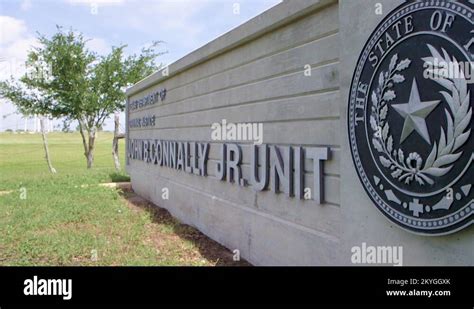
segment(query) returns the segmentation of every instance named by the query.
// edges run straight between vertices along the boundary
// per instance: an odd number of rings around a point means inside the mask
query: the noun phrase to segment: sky
[[[143,47],[154,41],[163,41],[160,51],[167,53],[158,58],[156,62],[168,65],[225,33],[281,2],[281,0],[0,0],[0,81],[12,76],[17,77],[24,73],[24,63],[28,50],[37,45],[37,32],[50,37],[55,33],[57,25],[83,33],[88,40],[88,48],[100,54],[107,54],[113,46],[127,45],[126,54],[138,53]],[[0,132],[9,129],[24,129],[25,120],[10,103],[0,99]],[[104,129],[113,130],[113,119],[107,119]],[[33,129],[35,120],[31,119],[27,122],[29,129]],[[55,127],[61,126],[62,121],[53,121]]]

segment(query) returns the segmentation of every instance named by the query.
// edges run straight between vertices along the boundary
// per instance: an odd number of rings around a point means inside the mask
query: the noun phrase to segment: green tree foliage
[[[56,33],[50,38],[43,35],[38,35],[40,46],[31,50],[28,55],[28,65],[42,72],[47,69],[48,73],[40,77],[28,74],[23,77],[20,82],[23,86],[13,80],[0,84],[0,93],[13,101],[22,103],[17,105],[20,109],[29,110],[40,110],[42,114],[46,114],[58,118],[64,118],[68,121],[76,120],[79,124],[79,130],[81,134],[88,168],[93,167],[95,141],[98,128],[102,127],[105,120],[114,112],[123,110],[125,106],[125,89],[160,68],[154,61],[161,53],[156,52],[160,42],[155,42],[149,47],[143,48],[138,55],[125,56],[124,52],[126,45],[114,47],[108,55],[100,56],[86,48],[87,41],[82,34],[70,30],[66,32],[59,26]],[[25,88],[32,90],[35,95],[40,95],[40,100],[33,99],[32,95],[27,95]]]
[[[52,116],[53,112],[52,108],[54,99],[47,90],[37,86],[43,83],[48,77],[49,70],[47,64],[39,58],[29,57],[27,63],[27,73],[17,81],[13,77],[8,81],[0,82],[0,96],[9,99],[17,108],[17,110],[26,116],[39,115],[43,144],[45,152],[45,158],[51,173],[57,173],[52,165],[49,152],[44,119]]]

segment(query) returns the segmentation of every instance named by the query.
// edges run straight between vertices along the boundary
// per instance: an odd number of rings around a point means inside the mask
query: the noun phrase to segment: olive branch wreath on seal
[[[370,121],[371,128],[375,132],[372,138],[372,143],[375,149],[381,154],[379,158],[382,165],[392,171],[391,176],[399,181],[409,184],[414,180],[421,185],[427,184],[434,185],[433,177],[441,177],[450,171],[455,161],[462,155],[462,151],[456,152],[469,138],[471,130],[465,131],[470,123],[472,115],[472,108],[470,108],[470,94],[467,90],[467,82],[455,57],[450,57],[442,47],[443,56],[431,45],[427,44],[432,56],[423,58],[422,59],[428,67],[427,71],[432,79],[451,93],[440,91],[448,104],[449,110],[445,109],[447,124],[446,132],[442,127],[438,142],[435,142],[428,157],[423,166],[423,158],[416,152],[411,152],[405,159],[405,154],[402,149],[393,149],[393,137],[390,133],[390,126],[386,120],[388,112],[388,103],[396,98],[394,85],[405,81],[405,77],[399,73],[408,68],[412,62],[408,58],[398,62],[398,53],[391,58],[388,71],[379,73],[378,87],[371,93],[372,107]],[[454,72],[454,78],[449,78],[447,68],[448,63],[453,64]]]

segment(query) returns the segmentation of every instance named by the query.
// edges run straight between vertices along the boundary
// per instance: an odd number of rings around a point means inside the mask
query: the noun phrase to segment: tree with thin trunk
[[[45,118],[44,116],[40,116],[40,128],[43,142],[45,154],[46,162],[47,160],[48,167],[51,173],[56,173],[56,171],[54,167],[52,165],[50,157],[48,144],[45,126]]]
[[[93,166],[97,133],[109,116],[117,111],[123,110],[125,106],[125,88],[129,86],[158,69],[154,62],[155,58],[162,53],[155,52],[159,42],[154,42],[149,48],[143,48],[140,55],[124,56],[124,50],[126,46],[114,47],[107,56],[99,56],[86,48],[87,41],[81,34],[71,30],[65,32],[59,26],[56,33],[50,39],[42,35],[38,36],[40,46],[30,51],[27,58],[33,63],[40,62],[47,64],[51,69],[49,79],[25,79],[33,88],[48,95],[48,115],[57,118],[64,118],[68,121],[77,121],[88,169]]]
[[[156,65],[154,61],[161,53],[155,52],[160,42],[153,42],[150,47],[143,48],[138,55],[124,56],[125,45],[118,47],[113,47],[111,53],[105,56],[99,57],[98,62],[94,67],[90,82],[91,87],[89,93],[89,102],[93,102],[93,105],[99,107],[100,117],[107,117],[115,112],[114,118],[115,126],[112,148],[112,152],[115,168],[120,171],[120,164],[118,148],[119,140],[125,137],[119,133],[119,115],[116,113],[124,110],[126,100],[125,89],[142,79],[161,67]],[[105,118],[98,118],[101,120],[96,125],[102,125]],[[89,143],[93,136],[89,135]],[[85,126],[82,124],[80,128]]]
[[[105,120],[105,116],[100,117],[100,112],[91,100],[89,92],[90,90],[90,80],[93,73],[93,69],[97,56],[86,48],[86,41],[81,34],[77,34],[71,30],[63,33],[62,28],[58,27],[57,32],[50,39],[40,34],[38,38],[40,46],[31,51],[29,57],[42,59],[51,66],[51,79],[37,86],[51,94],[54,99],[52,108],[56,117],[64,117],[68,120],[76,120],[79,124],[81,136],[83,142],[84,152],[87,162],[87,167],[91,168],[93,164],[93,156],[95,145],[96,129],[101,122]]]
[[[17,81],[13,80],[0,82],[0,96],[11,101],[24,116],[35,115],[40,115],[40,126],[46,161],[50,172],[52,173],[56,173],[56,171],[52,164],[50,156],[45,125],[45,121],[46,116],[51,114],[51,110],[49,109],[51,97],[37,89],[32,88],[32,84],[28,83],[28,79],[24,77],[21,81]],[[37,76],[33,78],[42,78]]]

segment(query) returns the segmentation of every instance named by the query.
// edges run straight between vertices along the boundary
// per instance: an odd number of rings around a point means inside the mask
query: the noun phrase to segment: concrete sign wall
[[[474,261],[474,230],[466,224],[472,204],[456,205],[466,214],[463,229],[449,235],[428,237],[411,231],[387,219],[367,194],[354,166],[348,134],[348,111],[351,83],[360,54],[371,34],[380,22],[403,2],[399,1],[313,1],[296,0],[284,2],[188,55],[170,66],[140,82],[127,91],[127,170],[131,176],[133,189],[139,194],[169,211],[180,220],[195,227],[252,263],[258,265],[351,265],[358,262],[354,257],[354,249],[375,246],[403,246],[403,265],[472,265]],[[410,93],[411,76],[407,88],[398,92]],[[472,166],[466,172],[472,181]],[[470,190],[464,200],[473,199]],[[465,153],[473,150],[462,144]],[[422,21],[413,23],[416,29]],[[420,91],[423,102],[425,92]]]

